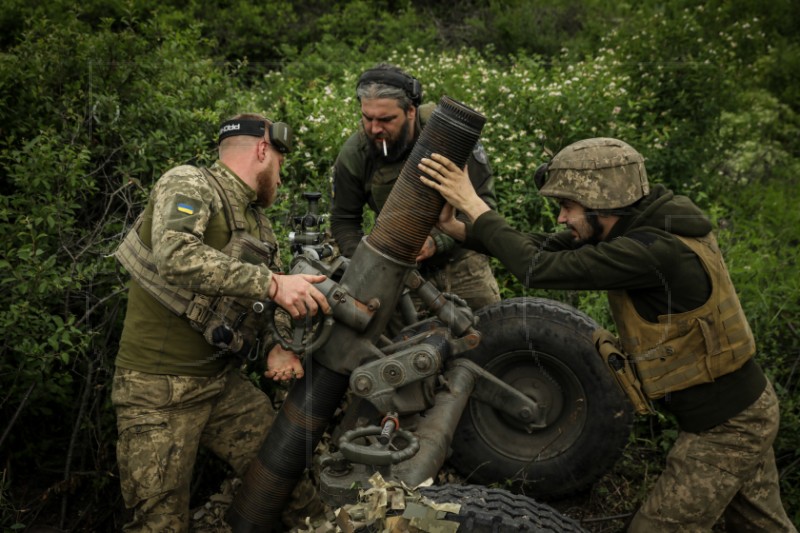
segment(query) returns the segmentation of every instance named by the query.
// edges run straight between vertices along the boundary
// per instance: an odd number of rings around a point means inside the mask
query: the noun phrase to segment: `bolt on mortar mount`
[[[289,239],[293,255],[291,274],[324,274],[329,278],[316,285],[330,303],[332,314],[294,323],[293,334],[281,337],[271,318],[272,330],[284,347],[304,356],[305,377],[293,384],[261,449],[250,466],[225,518],[236,532],[281,530],[281,514],[306,468],[313,468],[324,503],[336,507],[355,502],[373,474],[414,487],[436,477],[445,462],[474,485],[448,488],[447,496],[472,494],[457,522],[470,513],[472,530],[480,531],[481,515],[489,525],[498,518],[476,508],[492,498],[491,484],[510,488],[506,521],[531,520],[531,512],[558,516],[554,510],[529,500],[563,497],[587,488],[614,464],[628,438],[633,411],[604,368],[592,342],[592,332],[599,326],[588,316],[566,304],[544,298],[524,297],[507,299],[475,311],[454,295],[442,293],[417,272],[415,259],[445,202],[440,194],[419,182],[417,164],[432,153],[442,153],[462,168],[479,137],[486,117],[445,95],[439,103],[417,141],[370,234],[362,240],[351,259],[337,257],[325,238],[324,219],[318,212],[319,193],[305,193],[308,213],[295,218]],[[390,340],[385,334],[389,321],[400,315],[408,325]],[[555,520],[552,531],[581,531],[579,526],[565,517]],[[333,437],[328,451],[314,461],[314,451],[326,431]],[[422,303],[428,317],[419,318],[412,297]],[[266,310],[274,316],[276,308],[267,301]]]

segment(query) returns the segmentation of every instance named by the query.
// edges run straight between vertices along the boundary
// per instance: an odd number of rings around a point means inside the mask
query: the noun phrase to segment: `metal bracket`
[[[526,427],[529,432],[546,427],[547,412],[539,403],[501,380],[472,361],[464,358],[460,358],[453,361],[451,364],[468,368],[478,378],[471,399],[485,403],[518,421]]]

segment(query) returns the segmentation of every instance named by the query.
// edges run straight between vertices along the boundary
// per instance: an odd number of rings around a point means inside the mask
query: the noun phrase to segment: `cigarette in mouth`
[[[383,152],[385,157],[387,157],[388,156],[386,140],[384,139],[382,140],[383,146]]]

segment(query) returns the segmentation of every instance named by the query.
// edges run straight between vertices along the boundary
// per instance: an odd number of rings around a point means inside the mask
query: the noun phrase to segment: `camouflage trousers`
[[[772,447],[779,425],[779,406],[772,384],[768,382],[765,391],[750,407],[721,425],[700,433],[681,432],[668,455],[665,469],[631,523],[629,531],[636,533],[683,532],[710,531],[720,517],[724,515],[726,531],[749,532],[796,532],[781,503],[776,465]]]
[[[433,272],[425,278],[432,282],[440,291],[454,294],[466,301],[469,306],[475,311],[487,305],[498,302],[500,298],[499,288],[490,265],[488,257],[470,250],[464,253],[462,257],[449,263],[444,267]]]
[[[238,368],[231,368],[213,377],[170,376],[144,373],[117,367],[113,381],[112,401],[116,410],[118,430],[117,455],[122,492],[126,507],[133,510],[133,520],[124,527],[125,531],[160,532],[188,532],[190,483],[199,446],[203,445],[229,464],[240,477],[257,453],[276,414],[265,394],[254,386]]]

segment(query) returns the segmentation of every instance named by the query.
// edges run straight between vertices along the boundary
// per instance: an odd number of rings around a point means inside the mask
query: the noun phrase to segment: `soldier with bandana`
[[[115,254],[131,276],[128,304],[112,388],[119,434],[117,452],[123,498],[133,515],[125,531],[162,532],[188,531],[190,483],[199,446],[205,446],[229,464],[240,477],[260,447],[275,416],[268,397],[250,382],[242,368],[243,361],[267,356],[266,377],[279,381],[303,377],[303,367],[297,356],[274,342],[262,311],[264,302],[271,300],[296,318],[331,310],[323,294],[312,284],[324,281],[326,276],[281,275],[276,239],[262,209],[275,201],[285,154],[291,149],[292,135],[288,125],[253,114],[241,114],[223,123],[219,133],[219,159],[209,169],[182,165],[165,172],[153,187],[147,207]]]
[[[362,73],[357,84],[356,93],[360,103],[361,120],[359,130],[348,139],[340,150],[333,169],[333,190],[331,216],[331,233],[343,255],[350,258],[364,235],[363,209],[367,205],[375,214],[380,213],[417,139],[434,109],[435,104],[422,104],[422,90],[418,80],[393,65],[381,64]],[[420,273],[441,291],[459,296],[475,310],[499,300],[499,289],[486,256],[463,248],[446,234],[434,229],[425,242],[417,258]],[[478,142],[467,162],[468,177],[482,199],[494,208],[496,202],[494,193],[493,176],[483,147]]]
[[[623,141],[599,137],[570,144],[536,172],[535,180],[543,196],[556,198],[561,206],[558,221],[568,229],[555,234],[524,234],[513,229],[476,194],[463,172],[442,156],[434,154],[420,162],[421,180],[448,199],[437,226],[466,245],[498,257],[526,286],[557,289],[606,290],[619,338],[604,330],[595,333],[595,345],[612,373],[642,415],[658,406],[674,414],[681,431],[668,455],[665,469],[629,525],[632,532],[709,531],[722,516],[728,531],[796,532],[781,503],[777,470],[772,446],[779,427],[779,407],[774,388],[754,358],[757,347],[707,218],[688,197],[677,195],[661,185],[649,186],[643,156]],[[454,207],[469,217],[466,223],[452,217]]]

